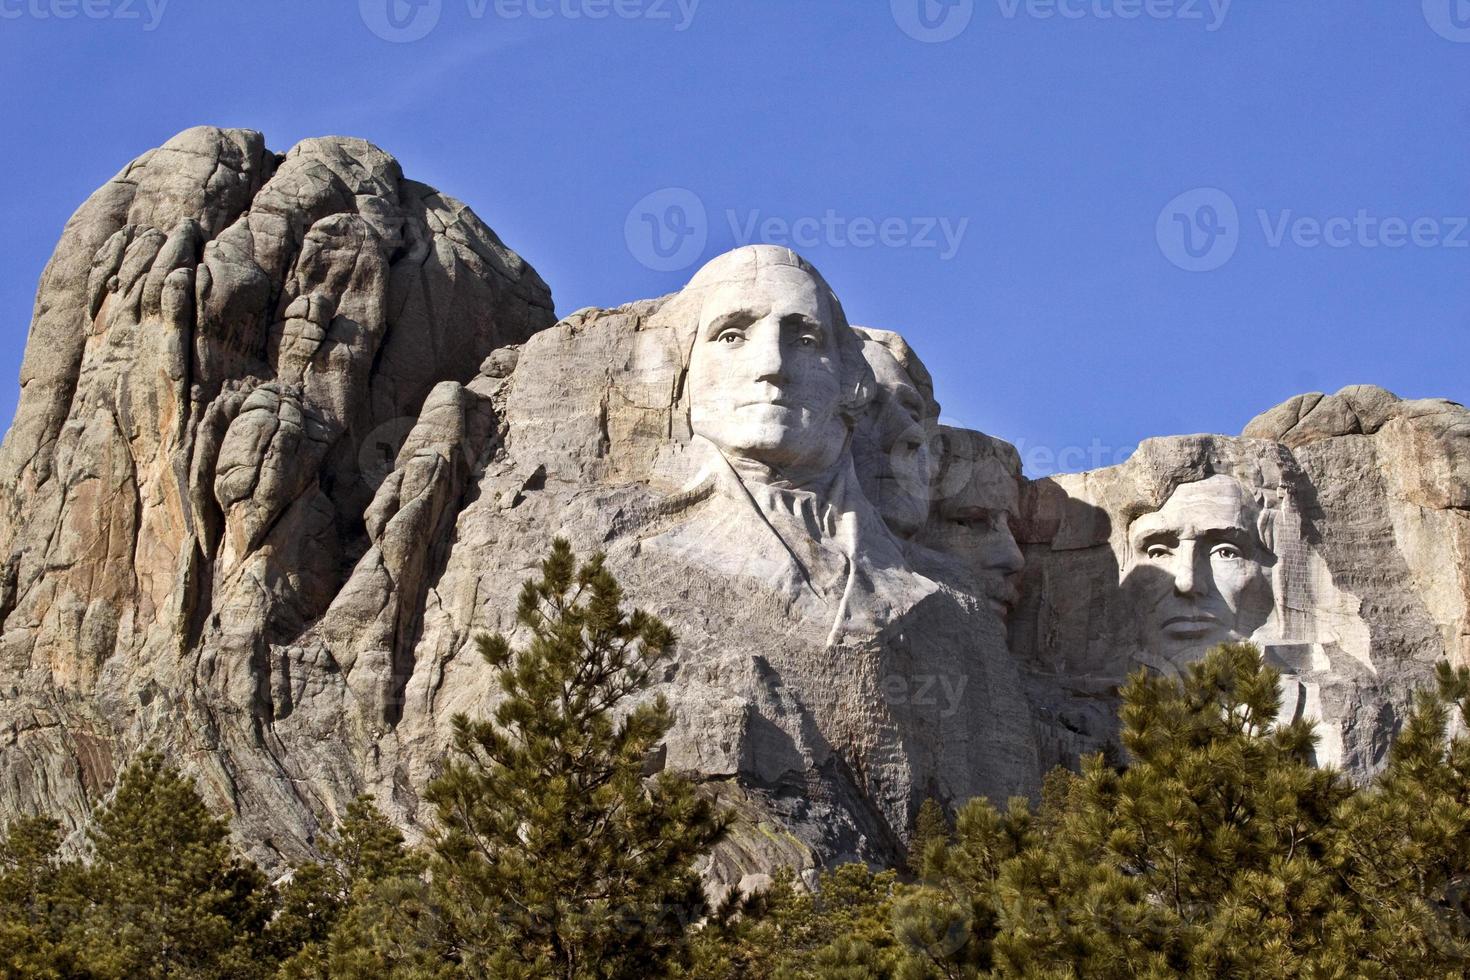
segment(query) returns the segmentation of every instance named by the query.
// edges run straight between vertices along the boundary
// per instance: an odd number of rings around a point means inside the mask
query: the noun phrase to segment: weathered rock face
[[[0,620],[0,796],[5,814],[44,808],[78,821],[135,747],[156,741],[199,776],[216,799],[240,810],[261,852],[300,845],[331,800],[312,780],[319,765],[344,787],[361,778],[338,751],[306,756],[274,735],[272,722],[304,706],[321,732],[349,738],[352,713],[311,697],[340,666],[327,659],[306,669],[279,651],[325,615],[358,558],[371,551],[394,582],[394,608],[372,611],[405,637],[435,556],[421,544],[447,536],[476,451],[493,429],[475,371],[494,349],[522,341],[554,320],[548,287],[462,204],[403,177],[395,160],[361,140],[309,140],[282,157],[268,152],[258,132],[191,129],[131,164],[78,209],[42,278],[24,365],[20,409],[0,455]]]
[[[468,647],[475,632],[512,626],[516,583],[533,573],[553,532],[567,536],[583,553],[601,548],[630,598],[674,625],[681,645],[663,686],[679,716],[662,761],[667,767],[698,773],[744,817],[732,842],[715,856],[713,878],[733,884],[780,861],[808,868],[842,859],[894,860],[918,803],[931,794],[950,801],[1030,792],[1039,776],[1030,712],[1005,643],[1003,622],[968,565],[917,540],[897,488],[922,477],[907,450],[938,412],[909,380],[923,368],[892,359],[897,339],[852,331],[814,271],[784,250],[753,249],[717,261],[680,294],[616,309],[582,311],[527,341],[495,398],[504,447],[481,472],[474,499],[459,513],[453,547],[423,611],[423,635],[397,673],[385,662],[367,663],[383,645],[360,632],[361,612],[344,603],[327,611],[308,660],[334,655],[362,703],[395,676],[405,677],[400,698],[385,700],[384,718],[400,709],[391,741],[394,763],[405,771],[404,802],[438,762],[447,718],[455,711],[481,711],[494,700],[490,676]],[[811,364],[802,365],[802,340],[780,336],[780,303],[816,302],[811,314]],[[365,560],[342,595],[373,594],[374,610],[392,584]],[[892,484],[882,511],[861,487]],[[746,293],[770,285],[773,295],[751,307]],[[920,523],[928,508],[927,489],[918,492]]]
[[[1284,716],[1307,716],[1318,723],[1318,757],[1362,779],[1377,771],[1417,688],[1429,685],[1437,660],[1466,664],[1470,574],[1470,410],[1444,400],[1404,401],[1381,389],[1359,386],[1332,396],[1300,396],[1250,422],[1243,438],[1196,436],[1149,440],[1123,466],[1030,483],[1021,528],[1027,551],[1022,607],[1012,626],[1013,644],[1041,713],[1045,761],[1067,762],[1110,743],[1114,729],[1117,687],[1128,671],[1144,666],[1167,672],[1180,670],[1217,642],[1250,639],[1283,674]]]
[[[679,715],[659,764],[693,773],[741,819],[706,871],[712,884],[734,884],[784,863],[809,868],[845,859],[894,860],[920,801],[1033,793],[1046,766],[1111,744],[1117,685],[1129,669],[1178,670],[1220,639],[1254,638],[1284,670],[1288,709],[1323,723],[1322,756],[1364,776],[1378,766],[1409,696],[1442,657],[1470,664],[1470,412],[1446,402],[1402,402],[1374,388],[1297,399],[1253,422],[1243,439],[1208,436],[1154,440],[1120,468],[1027,483],[1013,447],[979,433],[942,427],[929,373],[897,334],[852,326],[821,275],[789,251],[760,246],[717,258],[676,295],[555,319],[546,284],[465,207],[401,176],[393,159],[359,140],[311,140],[279,158],[252,132],[194,129],[143,157],[96,194],[71,220],[40,287],[16,419],[0,457],[0,818],[45,809],[78,825],[136,748],[155,743],[196,776],[254,858],[274,867],[312,854],[316,834],[364,790],[411,832],[424,824],[419,792],[441,765],[453,714],[489,712],[498,694],[474,648],[476,633],[512,629],[515,595],[559,534],[585,554],[602,549],[631,600],[670,621],[681,644],[660,685]]]

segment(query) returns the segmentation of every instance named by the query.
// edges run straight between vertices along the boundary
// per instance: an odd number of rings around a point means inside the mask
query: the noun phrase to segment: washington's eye
[[[814,348],[819,346],[819,339],[811,334],[800,336],[799,341],[800,346],[807,348]]]
[[[1212,553],[1214,557],[1232,561],[1241,559],[1243,556],[1240,550],[1236,547],[1232,545],[1221,545],[1216,547]]]
[[[743,336],[740,331],[732,328],[722,332],[717,336],[716,341],[723,344],[734,344],[743,340]]]

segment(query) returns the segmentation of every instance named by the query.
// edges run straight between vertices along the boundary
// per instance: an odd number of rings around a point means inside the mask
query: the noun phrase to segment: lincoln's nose
[[[1197,596],[1201,594],[1202,577],[1196,567],[1196,556],[1194,547],[1187,543],[1181,546],[1174,556],[1174,562],[1172,571],[1175,589],[1178,594],[1185,596]]]

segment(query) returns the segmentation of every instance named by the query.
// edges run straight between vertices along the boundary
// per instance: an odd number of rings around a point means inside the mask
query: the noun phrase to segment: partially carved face
[[[1195,659],[1216,644],[1246,640],[1270,617],[1273,600],[1268,568],[1276,560],[1259,537],[1259,508],[1236,480],[1224,475],[1178,487],[1161,510],[1136,519],[1129,531],[1130,565],[1126,586],[1134,597],[1145,646],[1171,662]]]
[[[1024,558],[1009,524],[1019,509],[1019,461],[996,453],[988,444],[989,437],[965,430],[944,428],[942,464],[937,492],[938,502],[934,521],[925,536],[931,546],[957,557],[971,570],[992,607],[1004,619],[1019,600],[1016,579],[1024,567]]]
[[[911,537],[925,525],[929,513],[933,467],[930,430],[926,400],[907,372],[890,351],[880,343],[869,341],[864,344],[864,356],[873,373],[878,393],[869,415],[873,442],[873,458],[864,462],[872,471],[874,501],[888,526],[901,537]]]
[[[779,265],[761,267],[746,279],[721,283],[704,302],[689,368],[691,430],[716,444],[727,456],[755,461],[791,479],[822,471],[835,462],[846,444],[847,428],[839,413],[842,389],[841,368],[835,319],[822,284],[800,268]]]

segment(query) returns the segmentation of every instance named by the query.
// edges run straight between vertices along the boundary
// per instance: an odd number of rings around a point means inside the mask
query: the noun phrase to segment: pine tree
[[[278,974],[283,980],[345,976],[352,972],[346,960],[358,960],[375,952],[362,933],[363,911],[371,919],[382,918],[384,909],[376,907],[386,882],[395,889],[422,887],[423,857],[405,846],[403,834],[380,813],[370,797],[362,796],[350,803],[333,839],[323,849],[325,861],[301,865],[281,892],[277,912],[267,935],[274,955],[283,961]],[[372,976],[383,976],[391,972],[387,962],[371,962]]]
[[[568,542],[557,540],[538,580],[525,583],[516,619],[531,634],[528,646],[516,651],[504,635],[480,638],[480,653],[497,672],[503,699],[490,720],[453,719],[455,757],[425,795],[436,807],[440,829],[434,842],[433,889],[466,973],[483,976],[650,977],[684,950],[688,928],[706,913],[701,886],[690,864],[720,840],[726,825],[687,779],[667,772],[645,781],[646,760],[674,723],[671,710],[662,696],[617,713],[653,685],[653,672],[672,654],[676,639],[665,624],[641,611],[623,612],[623,594],[599,555],[578,567]]]
[[[1399,977],[1461,977],[1470,974],[1470,738],[1447,738],[1451,706],[1458,712],[1463,729],[1470,726],[1470,670],[1440,663],[1438,697],[1422,691],[1391,752],[1388,767],[1373,786],[1344,804],[1332,856],[1347,895],[1343,913],[1328,919],[1328,942],[1344,952],[1340,960],[1363,974]]]
[[[210,814],[191,782],[166,764],[162,756],[150,751],[140,754],[120,776],[113,798],[94,812],[89,834],[93,860],[80,880],[84,900],[72,935],[88,975],[133,980],[183,976],[248,978],[265,974],[271,965],[263,947],[263,935],[271,910],[272,892],[257,868],[232,856],[226,823]]]
[[[907,857],[907,866],[911,873],[922,874],[925,854],[933,847],[947,843],[952,832],[952,827],[942,805],[935,799],[931,797],[923,801],[916,817]]]
[[[80,972],[74,950],[64,937],[75,911],[71,899],[76,890],[71,883],[78,866],[59,860],[60,824],[48,818],[26,818],[11,823],[0,843],[0,976],[45,980],[73,976]]]
[[[1044,845],[1023,847],[997,875],[1001,928],[995,940],[997,960],[1008,975],[1068,967],[1086,975],[1292,976],[1316,943],[1317,932],[1303,924],[1322,920],[1333,908],[1334,878],[1329,860],[1335,810],[1353,791],[1340,775],[1311,766],[1311,726],[1300,722],[1277,727],[1277,674],[1264,666],[1258,650],[1247,645],[1228,645],[1214,650],[1179,682],[1141,672],[1124,690],[1123,742],[1131,757],[1128,769],[1118,774],[1097,756],[1087,761]]]
[[[1082,774],[1049,774],[1037,807],[1016,799],[1002,812],[983,799],[962,806],[948,841],[926,845],[922,885],[902,885],[857,865],[824,875],[815,897],[796,890],[788,873],[771,892],[722,909],[696,942],[698,977],[895,977],[906,980],[983,977],[1250,977],[1455,978],[1470,976],[1470,738],[1448,736],[1449,708],[1458,709],[1462,730],[1470,728],[1470,669],[1440,668],[1440,692],[1422,694],[1391,752],[1387,772],[1364,791],[1311,764],[1312,733],[1308,724],[1277,725],[1277,679],[1253,647],[1241,645],[1215,649],[1180,681],[1139,674],[1124,689],[1123,738],[1129,757],[1123,770],[1098,755],[1085,761]]]

